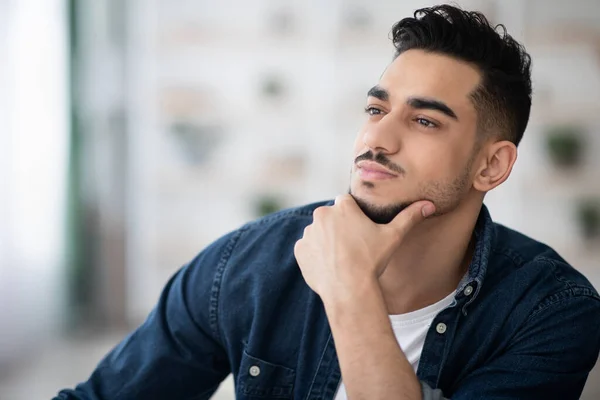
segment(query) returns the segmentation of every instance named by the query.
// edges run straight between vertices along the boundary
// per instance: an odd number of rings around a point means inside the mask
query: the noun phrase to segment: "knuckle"
[[[343,195],[339,196],[339,200],[340,204],[344,205],[348,205],[351,199],[350,195],[346,194],[347,195]]]
[[[297,257],[301,249],[302,243],[302,239],[301,239],[297,241],[294,246],[294,253]]]
[[[415,209],[412,215],[414,222],[417,223],[421,222],[425,217],[423,215],[423,207],[419,207]]]
[[[310,232],[310,227],[312,226],[308,225],[310,226],[305,227],[303,231],[303,235],[301,240],[307,236]]]
[[[410,225],[416,224],[421,218],[421,214],[422,216],[420,209],[415,209],[410,213],[409,220]]]
[[[335,197],[334,204],[337,205],[341,205],[348,202],[348,200],[350,197],[350,195],[348,194],[341,194],[343,195],[338,195]]]
[[[326,207],[322,206],[317,208],[313,211],[313,218],[318,219],[322,218],[325,216],[326,212]]]

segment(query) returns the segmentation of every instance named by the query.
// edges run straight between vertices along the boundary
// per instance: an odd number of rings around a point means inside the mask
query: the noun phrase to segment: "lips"
[[[362,161],[357,164],[358,174],[363,180],[379,180],[392,179],[397,177],[397,175],[381,165],[377,163],[370,161]]]

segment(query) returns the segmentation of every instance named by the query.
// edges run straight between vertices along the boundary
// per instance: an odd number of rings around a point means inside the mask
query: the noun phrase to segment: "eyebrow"
[[[458,120],[456,113],[447,105],[442,101],[421,97],[411,97],[407,100],[407,104],[411,107],[417,109],[426,109],[438,111],[456,120]],[[376,85],[369,90],[367,94],[368,97],[373,97],[385,102],[389,101],[390,96],[388,91],[378,85]]]
[[[378,85],[376,85],[370,89],[369,90],[367,94],[367,97],[373,97],[378,99],[382,101],[388,101],[389,99],[389,92]]]
[[[416,109],[428,109],[442,112],[444,114],[456,120],[458,120],[456,113],[448,106],[444,103],[440,101],[432,99],[426,98],[416,97],[412,97],[407,100],[407,104],[412,107]]]

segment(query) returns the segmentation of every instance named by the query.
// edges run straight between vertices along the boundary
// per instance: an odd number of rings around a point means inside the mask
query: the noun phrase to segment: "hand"
[[[432,202],[426,201],[419,201],[412,204],[396,216],[394,220],[388,224],[375,224],[361,210],[350,194],[336,197],[334,206],[325,206],[317,208],[313,213],[313,223],[305,228],[303,237],[295,245],[294,252],[304,278],[308,285],[323,298],[351,295],[355,289],[378,278],[384,271],[395,250],[410,230],[436,210]]]

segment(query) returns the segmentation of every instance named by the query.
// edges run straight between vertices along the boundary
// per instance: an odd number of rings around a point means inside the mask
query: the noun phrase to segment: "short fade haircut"
[[[417,49],[449,56],[473,64],[478,67],[481,73],[481,83],[470,95],[477,114],[479,137],[488,137],[494,133],[502,140],[508,140],[518,145],[522,138],[528,122],[530,113],[532,88],[531,81],[531,58],[522,45],[508,35],[504,25],[492,26],[482,13],[468,11],[447,4],[416,10],[413,17],[405,18],[393,25],[391,35],[396,51],[394,59],[407,50]]]

